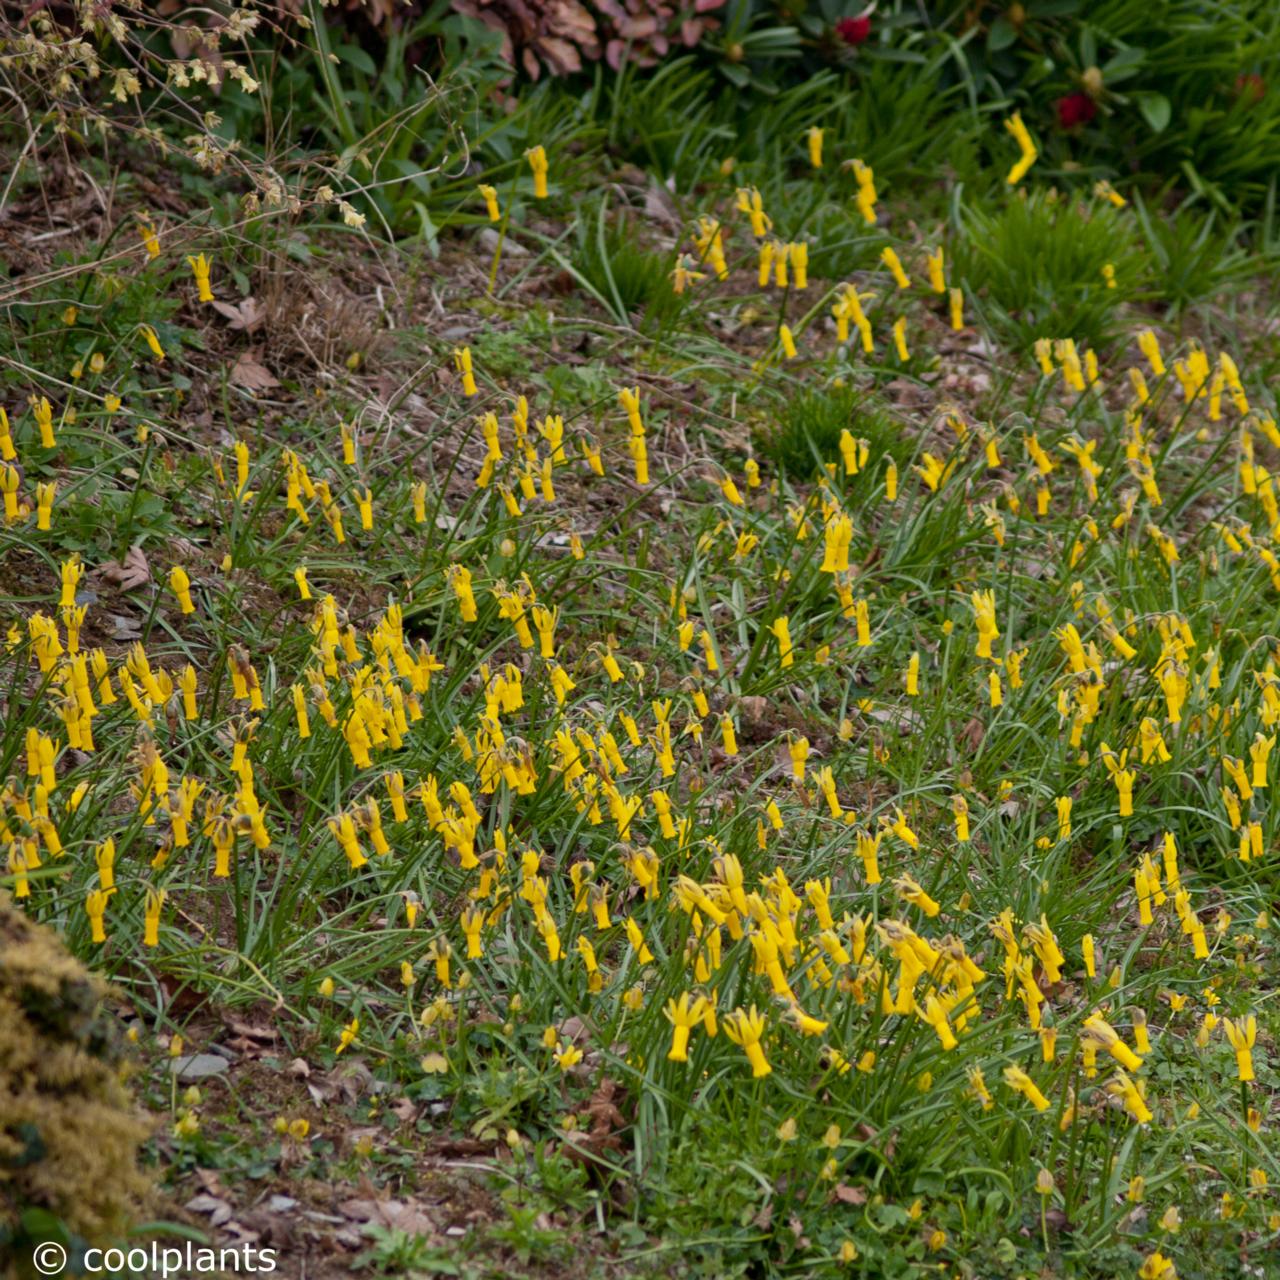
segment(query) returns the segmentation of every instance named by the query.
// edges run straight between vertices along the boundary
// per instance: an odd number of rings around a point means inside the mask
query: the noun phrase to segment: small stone
[[[498,232],[492,228],[485,227],[478,232],[477,238],[484,249],[488,252],[495,252],[498,246],[500,237]],[[505,256],[516,257],[529,256],[529,250],[508,235],[502,242],[502,251]]]
[[[184,1056],[173,1059],[171,1069],[181,1083],[190,1084],[226,1072],[230,1065],[226,1059],[216,1054],[209,1053]]]

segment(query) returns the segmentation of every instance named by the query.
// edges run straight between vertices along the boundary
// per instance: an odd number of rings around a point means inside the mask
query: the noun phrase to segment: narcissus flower
[[[1139,1270],[1138,1274],[1139,1280],[1178,1280],[1177,1273],[1173,1261],[1157,1250],[1147,1256]]]
[[[1047,1111],[1051,1105],[1031,1078],[1023,1069],[1014,1064],[1005,1068],[1003,1073],[1006,1083],[1033,1105],[1037,1111]]]
[[[340,1034],[339,1042],[335,1049],[335,1053],[340,1055],[354,1043],[358,1036],[360,1025],[359,1017],[353,1017],[343,1028]]]
[[[187,261],[191,268],[193,273],[198,292],[198,300],[203,303],[213,302],[215,298],[211,288],[211,275],[212,259],[202,253],[196,256],[188,256]]]
[[[1093,1013],[1083,1021],[1082,1039],[1098,1048],[1104,1049],[1128,1071],[1138,1071],[1141,1067],[1141,1060],[1123,1041],[1118,1034],[1100,1014]]]
[[[151,352],[158,361],[163,361],[166,357],[155,330],[150,324],[139,324],[138,328]]]
[[[1019,159],[1010,170],[1006,180],[1009,185],[1015,185],[1021,181],[1038,157],[1038,152],[1024,123],[1019,112],[1015,112],[1011,117],[1005,120],[1004,128],[1017,142],[1020,153]]]
[[[47,398],[42,396],[38,399],[32,398],[31,402],[33,415],[40,433],[42,448],[51,449],[56,447],[56,440],[53,427],[53,409]]]
[[[807,131],[806,138],[811,166],[815,169],[822,169],[822,155],[824,130],[815,126]]]
[[[138,222],[138,231],[150,260],[160,257],[161,249],[159,238],[150,219],[145,215],[139,215]]]
[[[900,259],[892,247],[886,246],[881,253],[881,259],[891,274],[899,288],[904,290],[910,288],[910,280],[902,266]]]
[[[195,606],[191,598],[189,577],[184,569],[179,565],[170,570],[169,585],[178,599],[181,611],[185,615],[195,612]]]
[[[1225,1019],[1223,1023],[1224,1030],[1236,1057],[1238,1080],[1242,1083],[1248,1083],[1255,1079],[1252,1050],[1256,1040],[1256,1017],[1252,1014],[1237,1019]]]
[[[1105,1087],[1107,1093],[1120,1099],[1126,1111],[1139,1124],[1148,1124],[1153,1118],[1153,1114],[1148,1107],[1139,1087],[1124,1071],[1119,1071],[1116,1075]]]
[[[557,1044],[554,1059],[562,1072],[567,1072],[583,1060],[583,1051],[571,1044]]]
[[[548,194],[547,177],[549,169],[549,165],[545,150],[542,145],[538,145],[524,152],[533,176],[535,198],[541,199],[546,198]]]
[[[770,631],[777,641],[779,652],[779,666],[784,669],[790,667],[794,662],[793,646],[789,628],[789,619],[785,616],[780,616],[773,621],[770,627]]]
[[[753,1078],[760,1078],[771,1073],[772,1068],[765,1056],[761,1043],[765,1028],[765,1017],[752,1005],[749,1010],[737,1009],[723,1019],[723,1025],[728,1038],[742,1047],[752,1068]]]
[[[57,486],[56,482],[38,482],[36,486],[37,502],[37,530],[48,531],[51,527],[51,516],[55,498]]]
[[[473,372],[471,352],[469,347],[462,347],[454,351],[453,355],[455,366],[462,378],[464,395],[470,397],[476,395],[478,391]]]
[[[703,996],[691,997],[689,992],[685,992],[677,999],[670,999],[664,1011],[665,1015],[673,1025],[673,1039],[667,1058],[672,1061],[687,1062],[687,1051],[690,1032],[693,1026],[703,1020],[707,1007],[707,1001]]]

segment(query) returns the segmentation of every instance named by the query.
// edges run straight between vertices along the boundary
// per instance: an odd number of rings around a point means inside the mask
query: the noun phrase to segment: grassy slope
[[[33,910],[117,981],[139,1034],[160,1170],[176,1206],[202,1191],[309,1272],[360,1265],[466,1274],[825,1273],[1130,1274],[1158,1247],[1188,1276],[1259,1265],[1278,1228],[1256,1169],[1273,1177],[1273,828],[1265,787],[1243,802],[1238,824],[1259,823],[1264,856],[1242,862],[1220,762],[1272,733],[1276,598],[1265,554],[1275,514],[1240,481],[1240,412],[1184,396],[1171,364],[1158,379],[1132,343],[1152,273],[1132,209],[1061,199],[990,196],[984,221],[949,236],[950,285],[972,282],[960,331],[926,281],[925,205],[887,199],[875,229],[854,214],[842,147],[810,173],[799,137],[783,165],[767,157],[662,216],[632,170],[597,220],[591,162],[553,159],[553,197],[542,205],[511,177],[513,251],[449,242],[439,263],[365,258],[314,239],[305,273],[269,259],[251,285],[264,316],[239,327],[197,303],[177,240],[120,261],[121,292],[90,276],[73,321],[49,302],[14,347],[25,366],[8,397],[26,500],[58,481],[50,531],[21,518],[7,527],[6,819]],[[65,747],[56,656],[42,663],[30,617],[58,617],[59,565],[84,557],[82,649],[101,648],[115,674],[140,640],[153,673],[195,670],[197,711],[100,695],[91,752]],[[1189,332],[1236,338],[1259,465],[1274,461],[1261,359],[1267,300],[1243,294],[1187,316]],[[738,178],[760,181],[780,235],[813,238],[808,288],[758,286],[755,237],[732,199]],[[1153,1045],[1139,1074],[1154,1118],[1140,1127],[1106,1090],[1116,1064],[1082,1056],[1082,1022],[1101,1009],[1129,1045],[1144,1014]],[[57,856],[22,806],[30,729],[55,742]],[[1098,344],[1099,384],[1082,393],[1041,375],[1029,346],[1036,335]],[[1173,833],[1185,900],[1140,917],[1133,873]],[[237,1055],[231,1070],[187,1096],[166,1074],[172,1036],[189,1052],[220,1041]],[[668,999],[714,992],[717,1035],[694,1029],[687,1064],[669,1061]],[[874,351],[839,346],[829,309],[842,279],[866,291]],[[501,601],[518,585],[555,614],[553,660],[520,639]],[[972,994],[944,963],[895,1008],[903,954],[969,956],[985,975]],[[306,522],[284,508],[289,453],[333,491],[345,540],[305,494]],[[1242,1089],[1219,1018],[1258,1014],[1257,1083]],[[756,1079],[729,1033],[735,1008],[762,1011],[770,1075]],[[116,844],[105,944],[92,943],[85,907],[107,836]],[[695,214],[723,219],[728,272],[718,281],[685,233]],[[639,388],[650,476],[638,485],[619,388]],[[171,788],[200,780],[189,846],[175,838],[157,758]],[[513,663],[524,706],[486,712],[486,686]],[[1133,815],[1121,817],[1107,749],[1131,752]],[[139,541],[149,572],[127,589],[102,566]],[[842,511],[852,530],[847,575],[819,567]],[[971,595],[991,591],[999,637],[981,657]],[[1002,1079],[1013,1064],[1028,1070],[1050,1103],[1041,1115]],[[42,449],[27,391],[54,401],[56,447]],[[667,291],[677,248],[705,275],[682,300]],[[352,868],[328,823],[345,812],[369,861]],[[330,594],[341,639],[326,672],[317,602]],[[497,414],[502,460],[480,488],[487,411]],[[158,947],[142,943],[148,889],[165,890]],[[401,642],[440,662],[428,685],[394,656]],[[1153,399],[1134,432],[1129,368],[1143,368]],[[451,565],[470,571],[478,616],[462,622]],[[236,297],[226,242],[213,244],[218,298]],[[933,994],[960,1037],[952,1050],[922,1015]],[[375,739],[366,762],[340,732],[356,715]],[[839,449],[842,429],[871,443],[856,475]],[[469,346],[479,387],[466,397],[451,352]],[[190,615],[165,582],[178,563],[194,583]],[[669,702],[673,758],[664,769],[655,704]],[[878,256],[895,245],[912,283],[899,291]],[[452,826],[432,816],[416,789],[434,778]],[[880,884],[871,884],[857,837],[879,838]],[[1096,441],[1096,497],[1071,441]],[[479,957],[468,957],[462,911],[482,916]],[[519,395],[530,401],[527,452],[511,426]],[[727,853],[760,897],[741,910]],[[154,324],[167,359],[150,358],[137,323]],[[773,623],[787,618],[794,660],[783,666]],[[1016,921],[1008,953],[991,926],[1008,909]],[[214,843],[235,839],[227,876],[216,874]],[[1047,1063],[1030,1011],[1058,1033]],[[1087,647],[1073,666],[1061,636],[1072,624]],[[262,690],[260,707],[237,688],[249,663]],[[1204,926],[1208,957],[1193,955],[1189,910]],[[397,818],[387,776],[402,775],[408,806]],[[269,1192],[299,1200],[314,1216],[271,1208]],[[1026,289],[1049,291],[1034,332]],[[777,336],[785,319],[800,353],[784,360]],[[306,701],[311,734],[300,738],[293,687]],[[957,839],[956,797],[968,805],[970,839]],[[371,799],[391,848],[374,851]],[[301,601],[293,573],[306,564],[313,600]],[[1101,600],[1127,641],[1108,640]],[[789,748],[810,749],[801,779]]]

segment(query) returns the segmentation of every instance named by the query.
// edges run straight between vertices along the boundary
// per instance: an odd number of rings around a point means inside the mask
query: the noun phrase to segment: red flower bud
[[[1236,96],[1252,105],[1260,101],[1266,95],[1266,83],[1262,76],[1256,73],[1244,73],[1237,77],[1235,83]]]
[[[860,45],[868,39],[871,29],[871,19],[867,14],[855,17],[847,17],[840,20],[835,24],[835,31],[840,40],[849,45],[854,46]]]
[[[1097,109],[1095,102],[1087,93],[1077,92],[1058,99],[1055,103],[1059,123],[1062,128],[1067,129],[1090,122],[1096,117]]]

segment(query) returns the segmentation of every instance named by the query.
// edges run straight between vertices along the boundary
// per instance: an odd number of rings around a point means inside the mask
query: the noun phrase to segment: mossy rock
[[[73,1242],[98,1243],[117,1239],[147,1188],[137,1165],[137,1151],[147,1132],[122,1083],[124,1041],[114,1020],[103,1008],[104,986],[67,953],[54,933],[32,922],[5,896],[0,893],[0,1259],[24,1247],[54,1224]]]

